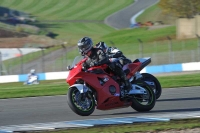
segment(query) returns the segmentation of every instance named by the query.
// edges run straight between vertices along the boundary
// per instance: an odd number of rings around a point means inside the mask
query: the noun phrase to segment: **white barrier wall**
[[[68,75],[69,72],[68,71],[66,72],[50,72],[45,74],[46,80],[51,80],[62,79],[66,79]]]
[[[10,75],[6,76],[0,76],[0,83],[4,83],[13,82],[19,82],[19,76],[17,75]]]
[[[158,73],[156,74],[161,73],[175,72],[190,71],[195,71],[200,70],[200,62],[191,62],[191,63],[173,64],[162,65],[154,66],[148,66],[144,68],[141,72],[144,73],[149,73],[153,74]],[[67,77],[69,72],[68,71],[64,71],[62,72],[57,72],[41,73],[37,74],[39,75],[39,80],[49,80],[66,79]],[[16,75],[0,76],[0,83],[17,82],[22,82],[26,81],[27,77],[27,75],[25,74],[21,75]]]
[[[182,68],[183,66],[183,71],[189,71],[200,70],[200,62],[193,62],[189,63],[183,63]]]

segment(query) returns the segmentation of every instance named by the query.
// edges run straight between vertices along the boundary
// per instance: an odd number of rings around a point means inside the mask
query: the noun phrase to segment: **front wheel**
[[[140,112],[149,111],[155,106],[156,100],[155,94],[150,86],[145,82],[141,80],[137,81],[136,81],[132,84],[135,84],[139,86],[144,88],[145,90],[145,94],[135,94],[132,99],[132,103],[131,107],[137,111]]]
[[[150,87],[151,85],[151,87],[153,90],[156,96],[156,100],[157,99],[161,96],[162,90],[160,82],[157,80],[157,78],[152,75],[148,73],[141,73],[141,74],[143,77],[143,81],[145,81]]]
[[[83,116],[87,116],[93,113],[95,109],[95,101],[91,93],[80,93],[78,89],[75,87],[68,89],[67,99],[69,107],[77,114]]]

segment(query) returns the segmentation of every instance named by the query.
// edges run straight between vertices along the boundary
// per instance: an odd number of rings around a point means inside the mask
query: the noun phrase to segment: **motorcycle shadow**
[[[183,112],[196,111],[200,111],[200,108],[188,108],[184,109],[173,109],[159,110],[155,110],[144,112],[130,112],[116,113],[105,114],[93,115],[90,116],[114,116],[117,115],[115,116],[120,115],[132,115],[136,114],[134,115],[143,114],[150,114],[165,113],[174,113],[181,112],[179,113]]]
[[[161,99],[157,100],[157,102],[170,101],[182,101],[195,100],[200,100],[200,97],[189,97],[187,98],[180,98],[166,99]]]

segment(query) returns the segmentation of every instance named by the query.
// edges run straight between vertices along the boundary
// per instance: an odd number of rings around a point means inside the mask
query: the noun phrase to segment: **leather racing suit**
[[[125,88],[128,92],[131,88],[131,85],[127,78],[126,79],[126,75],[122,69],[121,65],[119,63],[115,62],[111,62],[106,54],[102,49],[98,48],[93,48],[92,47],[90,56],[84,56],[88,59],[83,64],[83,68],[88,69],[90,67],[96,66],[104,64],[107,64],[111,70],[112,70],[115,75],[119,76],[121,80],[125,83],[125,87],[124,90]]]

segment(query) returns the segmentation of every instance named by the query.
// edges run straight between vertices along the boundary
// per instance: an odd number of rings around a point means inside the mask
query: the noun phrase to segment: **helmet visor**
[[[79,52],[87,54],[86,53],[91,49],[91,45],[83,45],[82,43],[78,43]]]

